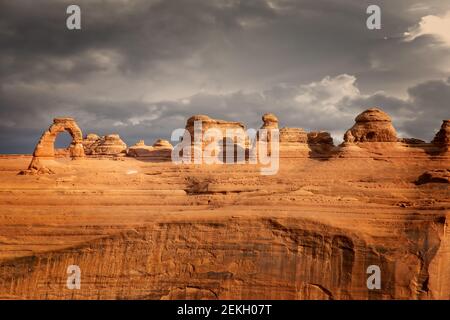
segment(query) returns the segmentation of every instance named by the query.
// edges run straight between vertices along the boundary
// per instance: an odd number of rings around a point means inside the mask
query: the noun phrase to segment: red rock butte
[[[390,116],[378,108],[371,108],[358,115],[353,126],[345,132],[342,144],[336,146],[330,133],[319,129],[309,132],[301,128],[283,127],[275,114],[263,114],[261,128],[280,131],[279,170],[275,175],[260,175],[260,164],[174,164],[171,160],[172,144],[161,138],[147,146],[143,139],[128,147],[117,132],[104,135],[92,133],[84,136],[73,118],[57,118],[43,134],[32,155],[0,156],[0,298],[15,299],[450,299],[450,190],[450,121],[445,119],[431,143],[409,137],[398,137]],[[193,132],[194,121],[202,122],[202,129],[245,129],[243,123],[214,119],[204,114],[187,119],[186,130]],[[81,271],[81,288],[75,291],[66,287],[69,265],[78,265]],[[68,131],[73,140],[65,150],[55,150],[54,144],[57,134]],[[368,288],[368,269],[379,266],[381,288]],[[247,141],[239,147],[249,148]]]

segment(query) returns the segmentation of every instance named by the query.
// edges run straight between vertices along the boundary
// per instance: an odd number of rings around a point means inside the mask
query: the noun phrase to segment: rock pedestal
[[[265,113],[262,117],[263,122],[262,129],[278,129],[278,118],[272,113]]]

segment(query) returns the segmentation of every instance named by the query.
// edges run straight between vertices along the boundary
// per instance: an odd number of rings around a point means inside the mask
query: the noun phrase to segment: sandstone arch
[[[85,156],[83,145],[83,138],[81,130],[78,126],[73,118],[55,118],[52,125],[42,135],[38,143],[35,148],[33,155],[36,158],[54,158],[55,154],[55,150],[54,145],[57,135],[62,132],[66,131],[71,135],[72,139],[69,149],[70,156],[73,158],[81,158]]]

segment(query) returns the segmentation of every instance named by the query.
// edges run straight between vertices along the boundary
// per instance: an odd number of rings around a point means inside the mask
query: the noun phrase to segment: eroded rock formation
[[[85,155],[82,140],[82,133],[80,129],[73,118],[55,118],[52,125],[43,133],[34,150],[32,160],[27,170],[23,170],[19,172],[19,175],[30,175],[53,174],[54,172],[43,164],[41,160],[50,160],[54,159],[56,153],[60,156],[69,156],[74,159],[83,158]],[[65,131],[68,132],[72,138],[72,141],[66,150],[59,150],[55,151],[55,146],[54,146],[57,135]]]
[[[173,147],[171,143],[167,140],[162,139],[157,139],[153,145],[153,148],[168,149],[172,149]]]
[[[206,131],[211,128],[219,130],[224,138],[226,138],[227,129],[231,133],[234,131],[242,132],[245,133],[245,127],[242,123],[238,122],[228,121],[223,120],[213,119],[208,116],[204,115],[194,115],[187,120],[186,126],[186,130],[190,133],[191,139],[191,143],[194,144],[194,123],[196,122],[201,124],[202,131],[201,133],[202,137]],[[204,147],[212,141],[205,139],[202,142],[202,146]]]
[[[83,142],[84,147],[86,154],[91,155],[117,155],[126,152],[127,146],[121,139],[118,134],[112,134],[101,137],[94,134],[89,134]]]
[[[150,152],[150,156],[157,160],[171,160],[171,154],[173,147],[170,143],[169,141],[163,139],[159,139],[155,141],[155,142],[152,146],[153,150]]]
[[[280,157],[338,157],[342,158],[363,157],[376,157],[381,154],[403,157],[408,153],[423,154],[430,156],[447,156],[450,146],[450,120],[444,120],[440,129],[431,143],[427,143],[422,140],[413,138],[397,138],[389,116],[379,108],[370,108],[357,116],[355,125],[345,133],[343,143],[335,148],[330,133],[322,131],[305,132],[302,128],[279,128],[280,153]],[[146,146],[143,140],[128,149],[117,133],[101,137],[91,133],[87,135],[85,139],[81,139],[81,131],[72,118],[55,118],[53,124],[42,136],[34,152],[34,156],[43,159],[67,155],[75,158],[79,158],[85,155],[126,155],[136,157],[152,157],[168,159],[173,146],[166,140],[159,140],[152,146]],[[217,129],[223,137],[223,141],[217,141],[217,150],[213,152],[213,156],[226,157],[226,149],[233,145],[236,154],[240,147],[244,150],[246,159],[248,159],[251,143],[250,139],[246,134],[244,125],[239,122],[213,119],[205,115],[195,115],[187,119],[186,128],[190,135],[193,155],[197,147],[194,143],[194,124],[197,120],[201,127],[199,142],[202,150],[214,140],[203,136],[208,129]],[[68,131],[74,139],[67,149],[55,150],[53,145],[57,134],[63,131]],[[267,113],[262,116],[263,123],[260,129],[279,129],[278,117],[272,113]],[[244,139],[239,141],[234,135],[239,132],[243,133]],[[47,170],[29,170],[34,173],[43,173]],[[233,137],[227,138],[227,130]],[[265,140],[270,141],[270,134]],[[43,164],[39,162],[39,167],[42,168]],[[256,138],[260,139],[259,131]]]
[[[0,199],[4,213],[0,215],[1,244],[0,249],[0,296],[21,299],[313,299],[450,299],[450,242],[448,185],[434,183],[418,186],[412,182],[424,172],[433,168],[444,169],[446,163],[432,158],[391,158],[380,156],[383,162],[368,158],[336,159],[320,162],[315,159],[280,159],[280,172],[275,176],[261,176],[258,169],[250,165],[227,166],[155,164],[130,158],[120,161],[98,158],[80,162],[71,168],[41,179],[11,175],[4,168],[11,165],[11,161],[0,158],[0,190]],[[68,265],[78,265],[81,269],[81,290],[69,290],[66,286]],[[373,264],[381,269],[381,289],[371,290],[367,288],[367,268]],[[18,160],[14,167],[18,170],[23,163]],[[134,174],[124,174],[135,169]]]
[[[433,143],[437,145],[444,146],[449,146],[450,144],[450,120],[443,120],[443,122],[440,129],[436,134],[432,142]]]
[[[139,140],[136,144],[132,146],[127,149],[127,155],[133,157],[140,157],[147,156],[152,149],[153,151],[153,147],[151,146],[146,145],[144,140]]]
[[[189,131],[192,148],[191,154],[194,159],[196,153],[202,152],[205,148],[207,146],[211,144],[216,144],[215,151],[210,154],[214,157],[218,157],[225,162],[227,157],[236,157],[233,155],[227,155],[225,150],[232,148],[235,150],[239,148],[245,149],[248,145],[248,138],[245,131],[245,127],[242,123],[238,122],[213,119],[205,115],[194,115],[188,119],[185,128],[188,133]],[[205,134],[209,129],[216,130],[222,137],[222,141],[218,141],[217,137],[207,136]],[[195,123],[201,126],[201,132],[195,132]]]
[[[168,160],[171,158],[171,152],[173,148],[169,141],[161,139],[157,139],[152,146],[146,146],[144,140],[139,141],[134,145],[127,149],[127,155],[133,157],[150,157],[155,159]]]
[[[306,132],[301,128],[289,128],[285,127],[280,129],[280,134],[279,138],[281,144],[307,144],[308,142],[308,136]]]
[[[50,168],[43,166],[44,161],[36,157],[25,174],[55,174],[47,177],[18,177],[7,172],[26,168],[25,160],[0,158],[0,199],[5,214],[0,215],[0,297],[30,299],[344,299],[450,299],[450,283],[449,172],[447,154],[435,156],[428,151],[448,146],[448,121],[444,121],[443,127],[431,144],[409,140],[383,142],[390,131],[387,118],[370,116],[379,113],[370,111],[356,127],[357,139],[335,148],[329,132],[306,133],[297,127],[280,129],[281,148],[279,170],[275,176],[263,176],[256,165],[177,165],[130,158],[113,161],[108,157],[95,157],[81,162],[49,161]],[[128,154],[134,156],[171,149],[170,143],[159,139],[150,147],[143,140],[128,149]],[[67,290],[67,265],[79,265],[83,273],[81,290]],[[372,290],[367,288],[368,266],[379,265],[381,272],[381,289]],[[243,128],[242,124],[214,120],[205,116],[196,116],[208,128]],[[277,127],[276,117],[264,115],[263,127]],[[101,137],[90,135],[83,141],[85,148],[91,148]],[[338,157],[328,157],[340,149]]]
[[[33,156],[39,158],[53,158],[55,155],[55,149],[54,145],[57,135],[62,132],[66,131],[72,136],[72,141],[69,147],[70,156],[74,158],[80,158],[85,156],[85,155],[82,143],[82,133],[80,129],[73,118],[55,118],[52,125],[44,132],[34,150]]]
[[[92,154],[93,146],[96,143],[101,139],[98,135],[93,133],[89,133],[83,141],[82,143],[85,151],[85,154],[88,155]]]
[[[280,150],[279,155],[281,157],[288,158],[295,157],[308,158],[311,152],[311,149],[308,144],[308,137],[306,131],[301,128],[292,128],[284,127],[279,130],[279,146]]]
[[[371,108],[358,115],[355,119],[356,122],[354,126],[345,133],[344,138],[344,142],[356,143],[361,142],[397,142],[396,132],[391,122],[391,118],[385,112],[378,108]]]
[[[440,148],[442,152],[449,152],[450,150],[450,120],[443,120],[443,122],[440,129],[436,134],[433,140],[432,139],[432,144],[433,144],[439,148]]]
[[[278,118],[272,113],[265,113],[262,117],[263,122],[262,129],[278,129]]]
[[[23,170],[18,173],[20,175],[40,175],[55,174],[55,172],[49,168],[48,168],[43,164],[41,162],[38,157],[33,157],[33,158],[27,170]]]
[[[308,140],[308,144],[313,145],[327,145],[332,146],[334,145],[333,140],[329,132],[321,131],[312,131],[314,132],[309,132],[307,135]]]

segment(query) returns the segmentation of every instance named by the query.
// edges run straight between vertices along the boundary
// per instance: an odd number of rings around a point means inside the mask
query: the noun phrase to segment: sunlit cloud
[[[426,35],[430,35],[434,36],[446,45],[450,47],[450,10],[445,15],[441,17],[433,15],[429,15],[422,17],[419,23],[415,26],[409,29],[404,35],[406,41],[412,41],[421,36]]]

